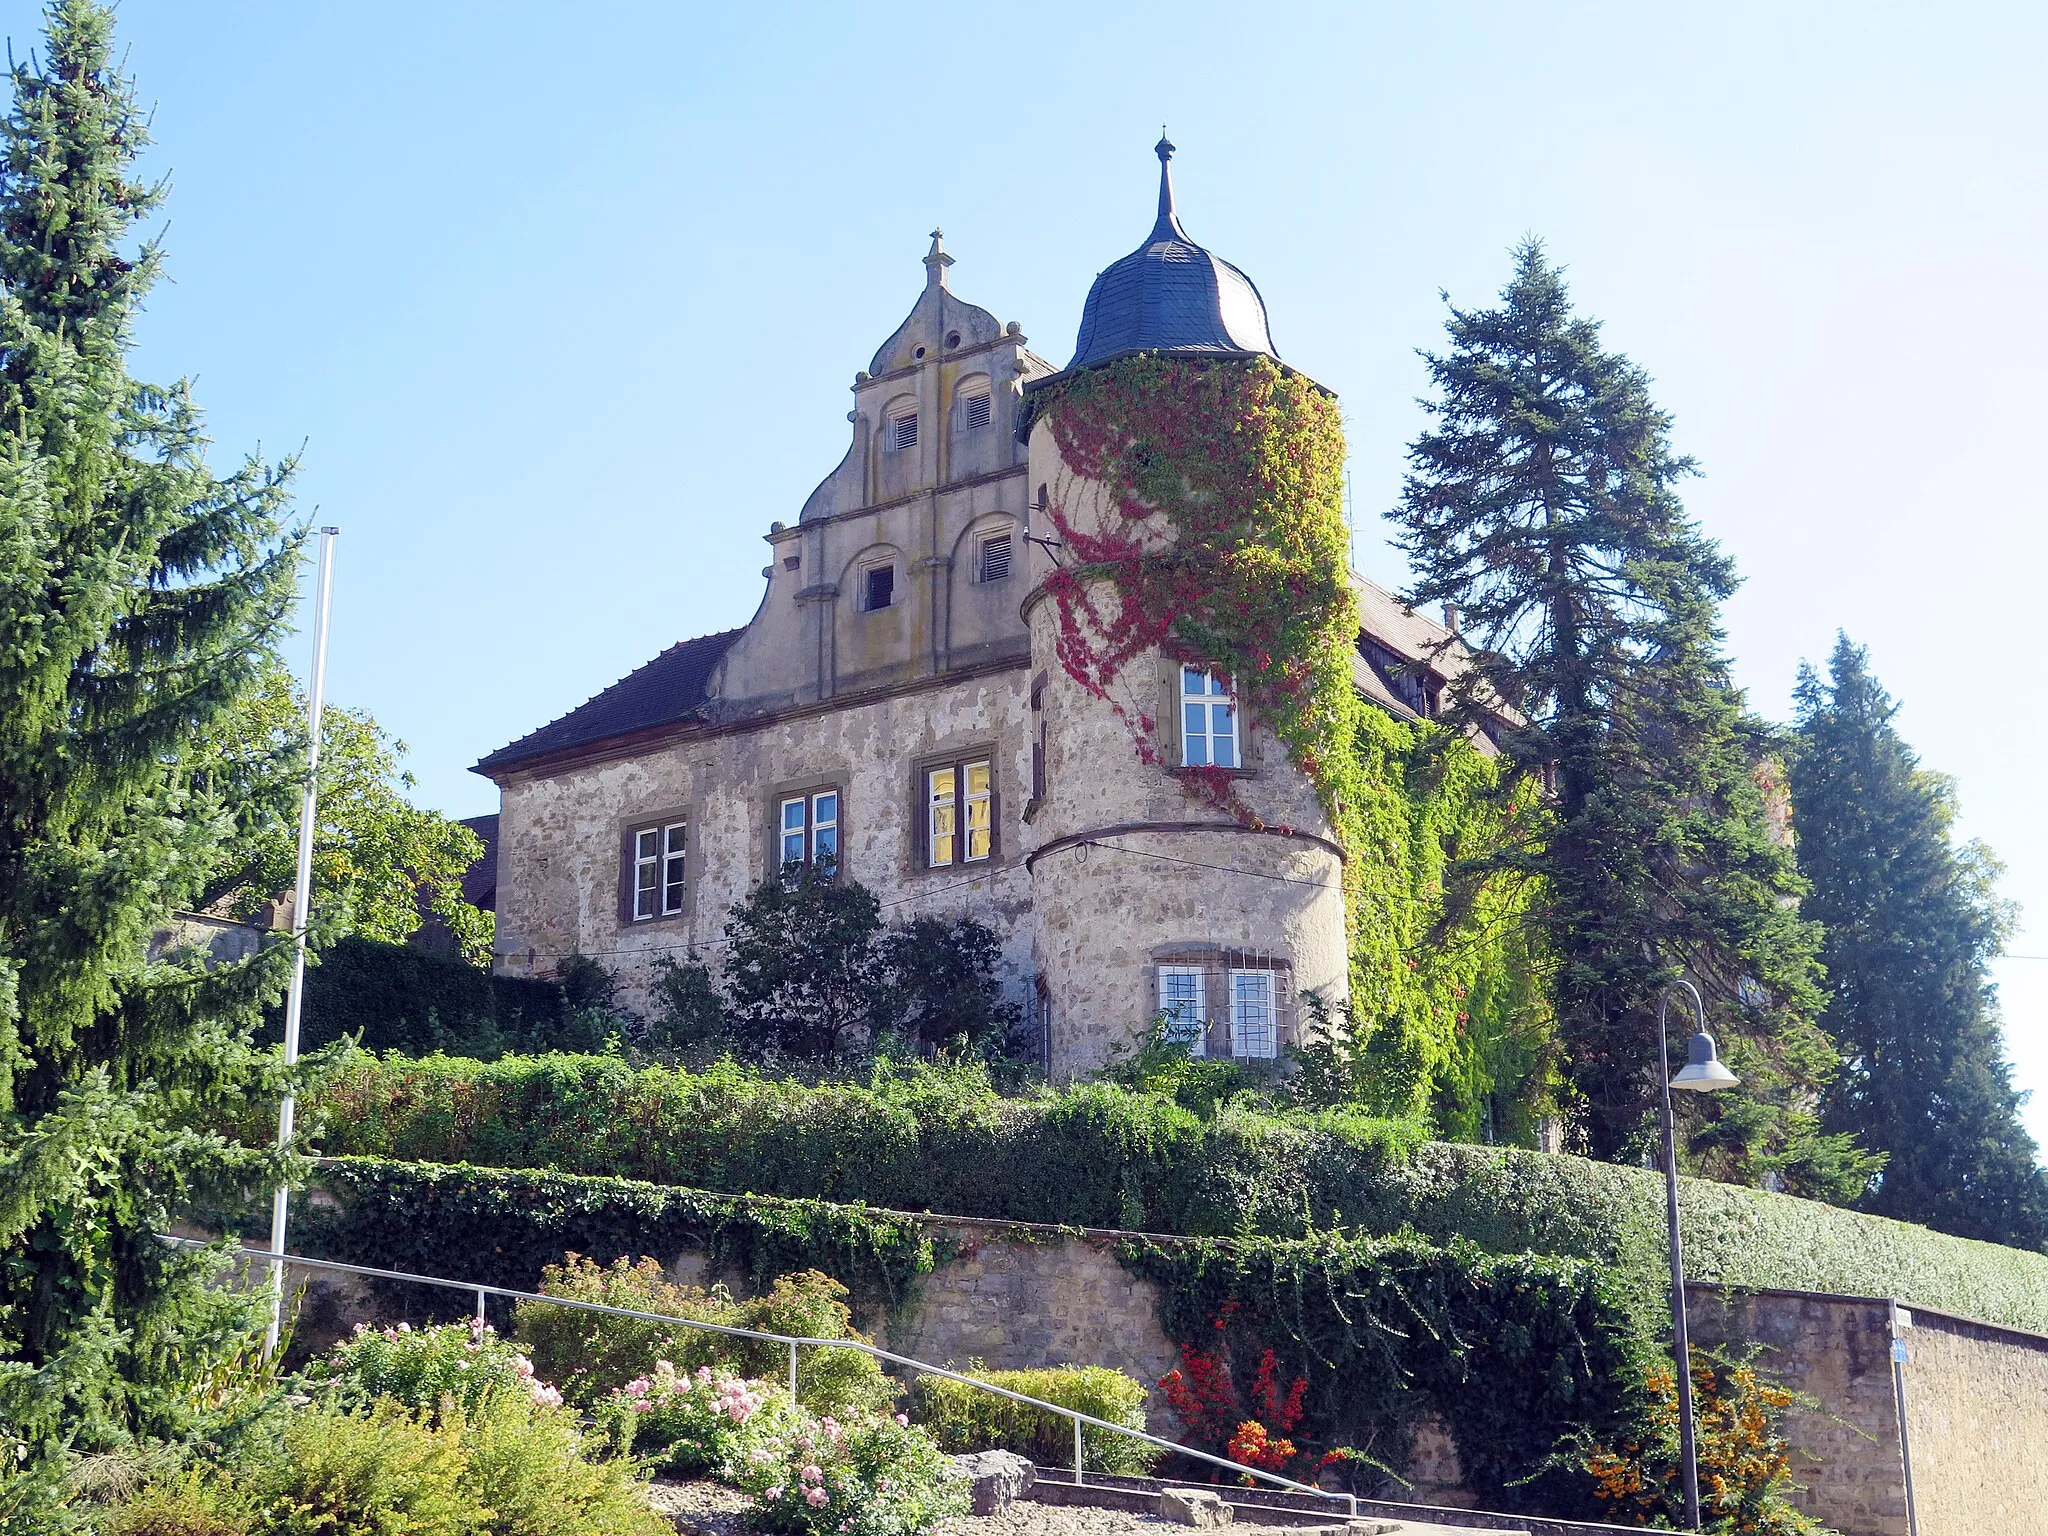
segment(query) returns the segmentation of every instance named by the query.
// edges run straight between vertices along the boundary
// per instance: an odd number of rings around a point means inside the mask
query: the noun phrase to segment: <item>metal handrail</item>
[[[790,1393],[796,1398],[798,1347],[851,1349],[930,1375],[941,1377],[1073,1420],[1075,1452],[1074,1485],[1084,1485],[1082,1429],[1085,1423],[1250,1477],[1263,1479],[1289,1490],[1347,1503],[1350,1516],[1357,1517],[1358,1497],[1304,1485],[1267,1470],[1238,1463],[1072,1409],[1003,1388],[968,1375],[888,1351],[858,1339],[822,1339],[775,1334],[583,1300],[287,1254],[283,1260],[288,1265],[475,1293],[478,1318],[483,1318],[488,1295],[647,1321],[667,1323],[747,1340],[786,1344],[790,1351]],[[173,1247],[204,1249],[220,1246],[204,1240],[159,1234],[160,1240]],[[236,1246],[227,1251],[238,1257],[270,1264],[277,1260],[273,1252]]]

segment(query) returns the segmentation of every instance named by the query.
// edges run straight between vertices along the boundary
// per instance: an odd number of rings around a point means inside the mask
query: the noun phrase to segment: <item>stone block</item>
[[[973,1514],[980,1516],[1000,1515],[1007,1512],[1015,1501],[1027,1495],[1035,1483],[1036,1469],[1026,1457],[1007,1451],[991,1450],[971,1454],[954,1456],[952,1460],[962,1476],[969,1481]]]
[[[1212,1528],[1233,1523],[1234,1511],[1214,1490],[1168,1487],[1159,1491],[1156,1513],[1159,1518],[1175,1524],[1200,1528]]]

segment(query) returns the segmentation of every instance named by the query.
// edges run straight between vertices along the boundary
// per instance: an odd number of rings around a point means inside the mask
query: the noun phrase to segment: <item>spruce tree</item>
[[[1602,346],[1598,324],[1574,314],[1562,276],[1532,240],[1515,251],[1515,272],[1496,309],[1449,312],[1449,350],[1425,356],[1436,391],[1394,519],[1416,575],[1410,602],[1456,604],[1474,657],[1451,696],[1453,713],[1493,728],[1517,778],[1542,780],[1553,810],[1545,840],[1489,859],[1536,878],[1530,913],[1553,971],[1559,1042],[1585,1148],[1599,1158],[1633,1157],[1644,1149],[1657,1101],[1655,999],[1681,973],[1700,984],[1742,1089],[1685,1105],[1692,1158],[1706,1171],[1749,1180],[1777,1175],[1810,1194],[1855,1194],[1869,1170],[1844,1144],[1815,1138],[1816,1106],[1835,1057],[1814,1019],[1818,1010],[1817,929],[1793,910],[1800,887],[1792,856],[1772,827],[1769,738],[1728,679],[1717,607],[1737,585],[1732,563],[1688,519],[1676,487],[1695,467],[1670,446],[1671,419],[1654,404],[1645,374]]]
[[[111,9],[90,0],[55,0],[41,56],[12,68],[12,107],[0,128],[0,836],[0,1252],[0,1415],[35,1443],[91,1445],[178,1431],[189,1421],[193,1372],[242,1342],[247,1309],[204,1283],[216,1264],[167,1251],[155,1238],[182,1201],[238,1193],[278,1172],[272,1160],[191,1128],[240,1109],[274,1071],[249,1043],[262,998],[276,989],[277,955],[227,970],[150,954],[152,935],[205,886],[234,827],[226,808],[190,783],[180,758],[246,691],[291,595],[298,548],[279,532],[287,472],[250,461],[222,479],[208,471],[200,422],[184,385],[142,385],[126,373],[133,319],[158,270],[159,249],[134,231],[162,194],[131,174],[146,138],[129,83],[110,67]]]
[[[1922,766],[1893,724],[1897,708],[1869,670],[1866,652],[1839,635],[1824,682],[1809,666],[1801,669],[1791,776],[1800,868],[1812,887],[1806,909],[1824,924],[1828,996],[1823,1022],[1836,1039],[1844,1064],[1825,1105],[1825,1122],[1890,1155],[1884,1174],[1865,1202],[1866,1209],[1960,1235],[2038,1249],[2048,1243],[2048,1188],[2004,1058],[1995,991],[1986,974],[2011,925],[2011,910],[1994,892],[1998,863],[1981,844],[1955,845],[1953,785]]]

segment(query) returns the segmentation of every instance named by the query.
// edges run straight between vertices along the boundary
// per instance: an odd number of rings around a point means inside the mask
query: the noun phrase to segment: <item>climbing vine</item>
[[[1531,790],[1507,797],[1492,762],[1456,732],[1394,720],[1361,698],[1352,676],[1359,627],[1341,493],[1345,446],[1335,399],[1314,383],[1263,358],[1224,362],[1144,355],[1062,377],[1034,403],[1072,475],[1049,494],[1046,511],[1069,558],[1045,582],[1056,625],[1055,651],[1067,675],[1126,722],[1142,761],[1161,762],[1155,686],[1143,675],[1123,687],[1127,671],[1156,650],[1178,663],[1228,671],[1240,698],[1278,737],[1311,783],[1346,855],[1344,877],[1352,972],[1348,1028],[1327,1029],[1352,1092],[1388,1112],[1427,1116],[1453,1135],[1528,1140],[1545,1085],[1550,1020],[1519,918],[1530,892],[1506,879],[1467,885],[1457,874],[1506,841],[1533,837],[1538,813]],[[1263,829],[1229,770],[1195,765],[1177,770],[1188,796]]]
[[[1344,442],[1336,400],[1313,382],[1264,358],[1225,362],[1142,355],[1064,376],[1034,403],[1072,473],[1045,508],[1069,558],[1045,583],[1057,623],[1056,652],[1066,673],[1082,688],[1111,704],[1131,729],[1141,759],[1159,763],[1157,711],[1118,696],[1124,670],[1156,649],[1180,663],[1226,669],[1239,696],[1274,730],[1315,788],[1348,851],[1355,740],[1361,708],[1349,674],[1358,626],[1342,501]],[[1187,793],[1255,823],[1227,771],[1182,769]],[[1108,501],[1086,516],[1081,505],[1099,495]]]

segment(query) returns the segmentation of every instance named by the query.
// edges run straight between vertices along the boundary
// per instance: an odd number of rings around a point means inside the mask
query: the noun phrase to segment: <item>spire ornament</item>
[[[945,252],[943,245],[943,228],[935,228],[931,233],[932,246],[923,261],[927,268],[927,288],[937,287],[943,289],[947,287],[946,269],[954,263],[955,258]]]
[[[1165,125],[1162,125],[1162,136],[1154,148],[1161,164],[1157,217],[1151,237],[1152,242],[1170,239],[1188,240],[1178,221],[1170,172],[1170,161],[1176,147],[1166,135]]]

